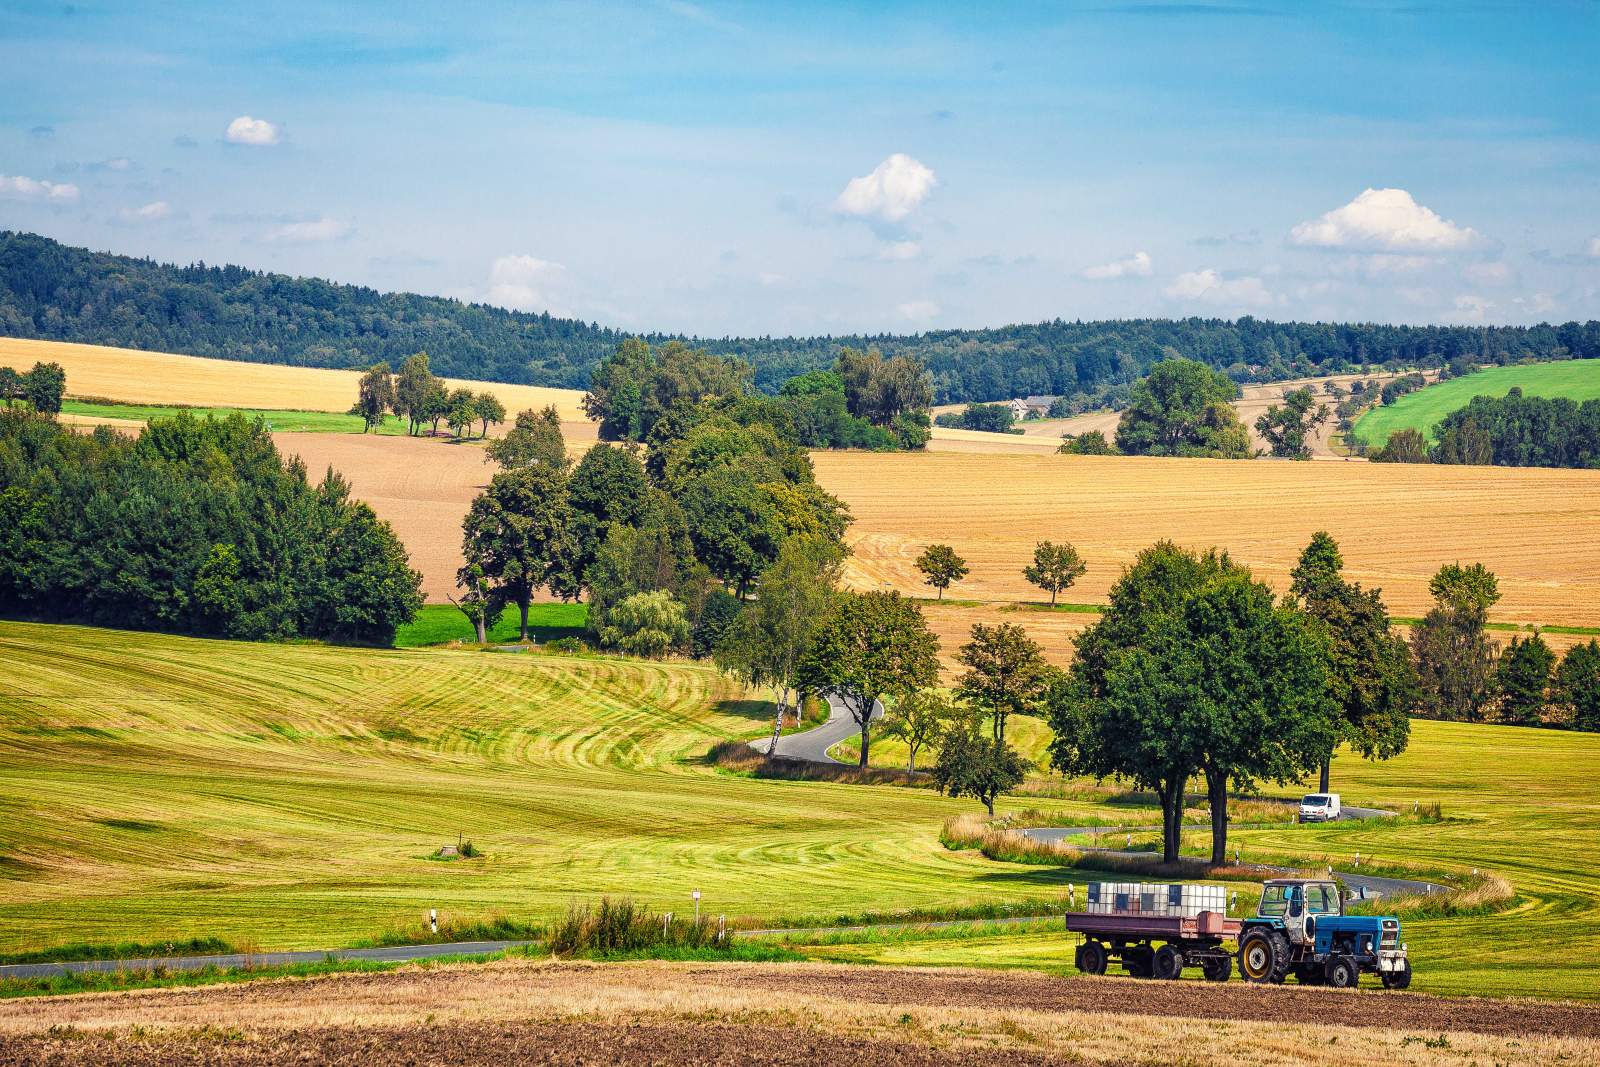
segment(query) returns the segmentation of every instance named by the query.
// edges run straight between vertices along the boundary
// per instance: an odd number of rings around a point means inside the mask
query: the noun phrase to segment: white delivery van
[[[1303,823],[1339,820],[1341,813],[1340,795],[1335,793],[1305,795],[1301,802],[1299,812],[1299,821]]]

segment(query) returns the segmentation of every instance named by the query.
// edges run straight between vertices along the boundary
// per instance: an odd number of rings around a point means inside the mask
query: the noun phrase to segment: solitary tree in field
[[[933,774],[935,782],[941,792],[953,797],[969,796],[980,801],[992,817],[995,812],[995,801],[999,796],[1022,783],[1031,764],[1002,741],[982,736],[975,723],[956,725],[945,734]]]
[[[1567,708],[1570,717],[1570,725],[1575,729],[1585,731],[1600,731],[1600,641],[1592,639],[1585,644],[1574,646],[1567,651],[1556,673],[1554,689],[1556,700]]]
[[[1197,360],[1175,358],[1156,363],[1145,377],[1134,383],[1116,433],[1116,447],[1125,454],[1225,458],[1250,458],[1251,452],[1248,434],[1231,405],[1239,390],[1230,379]]]
[[[1407,644],[1394,632],[1379,590],[1366,590],[1342,578],[1343,560],[1336,541],[1324,531],[1315,533],[1292,573],[1291,593],[1323,633],[1328,653],[1328,686],[1338,713],[1336,746],[1342,740],[1368,759],[1389,759],[1405,750],[1409,735],[1409,714],[1418,699],[1418,683]],[[1332,748],[1320,770],[1320,791],[1328,792]]]
[[[486,458],[509,470],[539,464],[564,471],[570,464],[557,411],[553,405],[539,411],[527,410],[519,413],[511,430],[485,448]]]
[[[932,545],[927,547],[915,562],[915,566],[925,575],[925,583],[938,589],[937,599],[942,600],[943,592],[952,584],[967,576],[968,568],[965,561],[948,545]]]
[[[519,640],[528,641],[528,614],[533,594],[542,586],[550,582],[568,554],[568,511],[565,474],[541,465],[496,474],[487,489],[474,500],[464,523],[463,554],[466,562],[457,583],[470,578],[468,571],[475,565],[503,602],[518,604],[521,617]]]
[[[504,422],[507,413],[503,403],[494,393],[486,391],[475,396],[475,405],[477,416],[481,424],[479,438],[486,438],[490,425],[498,426]]]
[[[869,757],[869,726],[874,707],[881,698],[901,696],[934,685],[938,676],[938,644],[917,605],[896,592],[866,592],[837,594],[798,670],[802,687],[808,691],[836,695],[853,717],[860,730],[860,768],[867,768]]]
[[[451,391],[448,395],[449,409],[446,420],[454,437],[460,439],[465,437],[473,424],[478,418],[477,399],[471,390],[463,388]]]
[[[61,411],[65,394],[66,376],[65,369],[55,362],[39,362],[28,372],[22,376],[22,392],[36,413],[55,414]]]
[[[1515,637],[1497,664],[1495,679],[1500,695],[1499,719],[1510,724],[1536,726],[1541,724],[1548,701],[1547,692],[1556,663],[1555,655],[1541,636],[1537,632],[1525,640]]]
[[[1428,455],[1426,438],[1417,430],[1408,428],[1397,431],[1390,435],[1384,446],[1371,454],[1370,458],[1373,462],[1424,463],[1431,462]]]
[[[770,686],[775,696],[774,730],[768,757],[775,753],[784,715],[793,706],[798,714],[801,663],[812,647],[835,594],[841,557],[837,546],[822,539],[798,536],[789,538],[781,545],[776,559],[761,573],[755,600],[743,604],[713,651],[717,664],[753,685]]]
[[[1058,594],[1071,586],[1088,569],[1075,547],[1069,542],[1054,543],[1044,540],[1036,545],[1032,564],[1023,569],[1024,576],[1031,583],[1049,592],[1051,606],[1055,606]]]
[[[1030,713],[1038,710],[1056,673],[1043,659],[1040,648],[1021,627],[1011,624],[987,625],[979,622],[972,627],[971,641],[960,649],[956,658],[969,669],[959,679],[957,693],[971,708],[990,717],[994,739],[1003,743],[1007,718],[1012,714]]]
[[[908,773],[915,774],[917,754],[925,748],[937,745],[959,717],[956,709],[946,697],[934,689],[925,689],[907,694],[896,700],[884,720],[883,735],[902,740],[908,747]]]
[[[1411,644],[1422,693],[1422,705],[1437,718],[1480,721],[1492,698],[1494,689],[1494,666],[1498,646],[1486,635],[1487,611],[1500,597],[1495,576],[1481,565],[1446,564],[1429,582],[1436,606],[1413,628]]]
[[[359,380],[357,401],[351,412],[362,417],[364,421],[364,433],[380,428],[386,415],[396,404],[395,386],[390,366],[387,362],[379,362],[368,369]]]
[[[1303,460],[1310,459],[1312,454],[1308,440],[1330,415],[1329,410],[1316,402],[1314,395],[1308,386],[1285,393],[1283,405],[1273,404],[1256,421],[1256,429],[1268,444],[1272,455],[1276,457]]]

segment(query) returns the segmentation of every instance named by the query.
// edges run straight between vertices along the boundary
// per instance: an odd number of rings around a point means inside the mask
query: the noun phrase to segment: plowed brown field
[[[541,1063],[835,1064],[1142,1063],[1206,1062],[1216,1053],[1233,1065],[1386,1063],[1431,1066],[1475,1062],[1600,1063],[1600,1009],[1570,1004],[1484,1001],[1405,994],[1112,979],[1065,979],[1033,973],[798,965],[565,964],[507,963],[206,988],[18,1001],[0,1005],[0,1063],[266,1063],[290,1060],[347,1064],[536,1062]]]

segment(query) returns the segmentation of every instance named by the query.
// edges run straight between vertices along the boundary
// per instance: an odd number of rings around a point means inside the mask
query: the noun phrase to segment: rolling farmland
[[[1465,406],[1476,396],[1503,397],[1514,387],[1521,388],[1526,395],[1550,398],[1564,397],[1579,403],[1600,397],[1600,360],[1589,359],[1488,368],[1429,386],[1400,398],[1392,405],[1375,408],[1357,421],[1354,431],[1356,437],[1375,447],[1383,445],[1393,433],[1403,429],[1415,429],[1431,439],[1433,429],[1446,415]]]

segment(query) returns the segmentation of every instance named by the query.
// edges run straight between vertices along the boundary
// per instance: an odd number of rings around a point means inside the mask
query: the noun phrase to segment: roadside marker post
[[[700,922],[700,909],[701,891],[698,889],[694,889],[691,894],[695,907],[695,923],[697,927]]]
[[[430,908],[429,917],[430,928],[431,932],[437,934],[438,930],[437,909]]]

